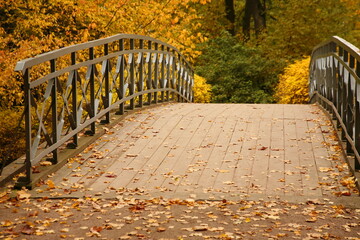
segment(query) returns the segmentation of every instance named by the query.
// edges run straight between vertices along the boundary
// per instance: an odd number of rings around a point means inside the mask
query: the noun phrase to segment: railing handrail
[[[118,109],[118,114],[124,114],[124,106],[128,101],[130,109],[134,109],[136,100],[140,108],[145,104],[151,104],[170,100],[192,102],[193,96],[194,72],[190,64],[180,52],[173,46],[151,37],[132,34],[119,34],[113,36],[62,48],[19,61],[15,67],[15,71],[21,72],[24,81],[25,105],[26,159],[25,163],[27,176],[19,180],[27,184],[31,181],[31,166],[52,154],[52,161],[57,164],[58,148],[63,144],[72,141],[70,145],[72,148],[77,146],[79,132],[90,126],[89,134],[95,134],[96,129],[95,124],[101,117],[103,123],[110,123],[110,110]],[[31,72],[41,68],[41,73],[32,77]],[[157,95],[161,94],[161,100]]]
[[[316,50],[321,48],[332,43],[336,44],[337,46],[341,46],[343,49],[347,51],[358,60],[360,61],[360,49],[351,43],[340,37],[336,36],[333,36],[328,39],[314,47],[312,52],[312,56]]]
[[[140,39],[154,42],[163,45],[172,49],[179,53],[181,52],[175,47],[169,44],[157,39],[147,36],[140,35],[134,34],[118,34],[112,36],[87,42],[69,46],[54,50],[49,52],[43,53],[31,58],[24,59],[18,62],[15,67],[15,71],[19,71],[23,72],[25,69],[44,62],[52,60],[52,59],[60,57],[70,53],[106,44],[122,39]],[[189,62],[184,58],[184,61],[190,66]]]
[[[337,119],[337,127],[342,127],[341,138],[346,144],[346,152],[350,155],[354,155],[354,161],[349,164],[351,169],[355,174],[360,168],[360,78],[360,51],[357,47],[345,40],[337,36],[334,36],[316,46],[312,52],[309,70],[310,93],[311,101],[318,101],[333,117]]]

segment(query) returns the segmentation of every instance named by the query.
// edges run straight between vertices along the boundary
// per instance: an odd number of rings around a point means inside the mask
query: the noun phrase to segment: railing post
[[[58,79],[55,77],[53,80],[53,84],[51,94],[52,101],[51,99],[52,109],[52,144],[53,144],[57,143],[58,139],[57,118],[57,89]],[[55,149],[52,153],[53,156],[52,157],[51,161],[54,165],[55,164],[58,162],[58,149]],[[56,71],[56,61],[57,60],[54,59],[50,60],[50,65],[51,71],[52,73]]]
[[[19,178],[15,186],[17,189],[21,189],[22,187],[27,186],[31,183],[32,168],[32,164],[31,162],[33,154],[32,144],[31,129],[31,99],[30,78],[30,69],[28,68],[27,67],[23,73],[24,87],[25,102],[24,100],[25,108],[25,133],[26,149],[25,170],[25,176]]]
[[[124,97],[126,93],[124,89],[125,82],[124,81],[124,61],[125,63],[124,53],[121,57],[119,69],[119,85],[120,89],[119,90],[120,94],[119,98],[121,99],[124,98]],[[123,115],[124,113],[124,103],[120,103],[119,107],[118,114]],[[124,41],[125,40],[121,39],[119,41],[119,50],[122,51],[124,50]]]
[[[360,153],[360,83],[356,83],[355,89],[354,104],[355,108],[354,115],[354,143],[358,153]],[[356,64],[356,69],[355,71],[358,78],[360,78],[360,61],[357,61]],[[356,160],[355,161],[355,168],[356,170],[360,170],[360,162]]]
[[[148,66],[148,70],[147,83],[147,88],[148,90],[152,89],[152,54],[150,51],[148,57],[148,63],[147,61]],[[151,105],[152,99],[152,93],[148,93],[148,104]],[[152,48],[152,43],[149,39],[148,44],[148,49],[151,50]]]
[[[135,55],[134,53],[130,53],[130,82],[129,91],[131,97],[134,93],[135,87]],[[134,98],[131,98],[130,102],[130,106],[129,106],[132,111],[135,107],[135,102]],[[134,50],[134,39],[131,38],[130,41],[130,50]]]

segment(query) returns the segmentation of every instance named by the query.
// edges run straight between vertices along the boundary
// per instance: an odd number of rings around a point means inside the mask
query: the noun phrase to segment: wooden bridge
[[[66,48],[19,62],[15,69],[22,72],[24,77],[27,109],[26,113],[27,153],[25,164],[20,170],[26,170],[26,176],[19,179],[19,186],[34,186],[33,197],[77,197],[92,196],[110,198],[117,198],[126,196],[213,199],[275,196],[296,199],[311,197],[324,197],[345,196],[357,194],[354,178],[358,175],[360,142],[360,99],[359,94],[360,58],[358,49],[340,38],[334,37],[314,49],[310,70],[310,87],[313,104],[306,105],[254,104],[193,104],[193,71],[189,64],[175,48],[155,39],[134,35],[119,35],[108,38]],[[49,62],[50,72],[44,76],[32,75],[30,69]],[[105,133],[99,138],[101,132]]]

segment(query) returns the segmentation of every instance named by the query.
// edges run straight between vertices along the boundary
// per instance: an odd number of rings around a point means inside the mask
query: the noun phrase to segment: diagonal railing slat
[[[310,83],[310,95],[312,101],[318,101],[337,121],[338,127],[342,127],[341,136],[346,144],[346,150],[349,155],[354,155],[355,159],[354,163],[350,165],[354,173],[360,170],[360,79],[360,49],[340,37],[335,36],[315,47],[312,53],[310,67],[310,73],[309,77]]]
[[[65,144],[70,148],[77,148],[80,131],[85,133],[91,135],[95,134],[97,122],[104,123],[110,123],[110,111],[115,110],[117,114],[124,114],[126,104],[131,109],[145,105],[172,100],[182,102],[193,102],[193,96],[192,87],[194,83],[194,75],[191,65],[175,47],[156,39],[145,36],[130,34],[119,34],[110,37],[67,47],[26,59],[18,62],[14,70],[21,72],[24,83],[25,99],[26,162],[26,176],[20,180],[26,185],[31,182],[31,167],[45,158],[50,159],[55,165],[57,162],[59,147]],[[160,92],[161,99],[157,98]]]

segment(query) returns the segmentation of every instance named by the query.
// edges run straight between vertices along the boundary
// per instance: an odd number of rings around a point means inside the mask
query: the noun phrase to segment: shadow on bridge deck
[[[350,187],[349,171],[331,123],[320,109],[314,105],[263,105],[241,104],[181,104],[177,103],[140,111],[127,116],[125,120],[118,124],[76,157],[69,160],[68,164],[54,174],[33,191],[32,196],[71,197],[93,196],[108,198],[122,197],[131,195],[141,198],[157,197],[162,196],[166,198],[190,198],[205,199],[279,197],[287,199],[299,200],[307,198],[332,198],[336,196],[349,195],[356,196],[356,189]]]

